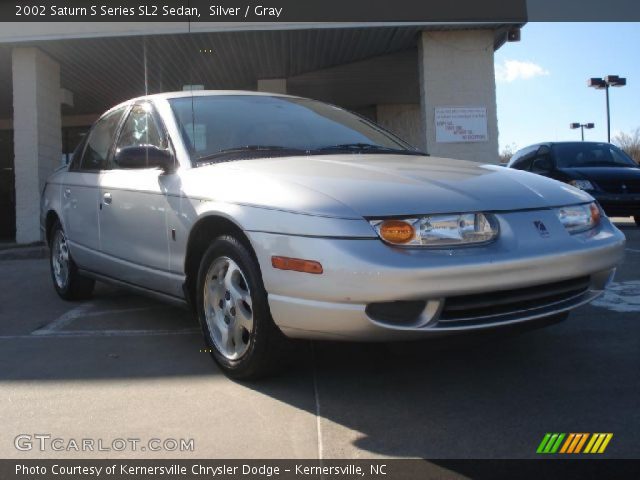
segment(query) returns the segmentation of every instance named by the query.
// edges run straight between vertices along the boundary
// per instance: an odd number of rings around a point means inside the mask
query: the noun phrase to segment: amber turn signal
[[[413,226],[407,222],[399,220],[384,220],[379,228],[379,233],[382,239],[393,244],[404,244],[412,240],[415,236],[415,230]]]
[[[278,256],[272,256],[272,266],[277,269],[295,271],[314,274],[323,274],[323,267],[319,262],[310,260],[301,259]]]
[[[596,204],[595,202],[594,202],[590,204],[590,208],[592,219],[592,224],[597,226],[600,222],[601,218],[601,214],[600,210]]]

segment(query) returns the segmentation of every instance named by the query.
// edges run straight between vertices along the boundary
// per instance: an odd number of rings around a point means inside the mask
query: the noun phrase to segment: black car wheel
[[[281,359],[287,340],[274,323],[269,310],[266,293],[257,263],[246,247],[234,237],[226,235],[215,239],[205,253],[201,261],[197,282],[197,315],[213,358],[228,376],[238,379],[255,379],[272,372]]]
[[[635,214],[634,219],[636,226],[640,227],[640,215],[636,215]]]
[[[62,299],[69,300],[79,300],[88,298],[92,295],[95,284],[94,280],[83,276],[78,273],[78,269],[70,253],[66,235],[60,223],[56,221],[56,224],[52,227],[50,237],[50,260],[51,274],[55,290]]]

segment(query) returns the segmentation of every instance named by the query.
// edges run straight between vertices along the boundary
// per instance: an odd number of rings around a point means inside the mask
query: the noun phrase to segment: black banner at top
[[[144,21],[240,22],[507,22],[526,22],[526,0],[455,0],[451,1],[431,0],[390,0],[384,1],[356,0],[127,0],[15,0],[0,3],[0,21],[99,21],[103,22]]]
[[[0,21],[7,22],[191,22],[402,22],[489,23],[521,23],[532,21],[640,21],[640,2],[634,0],[389,0],[145,0],[0,0]]]

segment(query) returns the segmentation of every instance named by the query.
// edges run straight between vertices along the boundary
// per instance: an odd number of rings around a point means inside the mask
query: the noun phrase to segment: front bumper
[[[300,237],[257,232],[248,232],[259,260],[273,318],[285,334],[292,337],[361,340],[385,340],[415,338],[459,331],[483,329],[535,319],[566,311],[588,302],[603,291],[624,251],[624,236],[605,218],[597,229],[577,235],[569,235],[551,210],[498,214],[502,234],[495,243],[481,247],[434,250],[406,249],[389,247],[376,238],[366,239],[347,239]],[[440,318],[449,298],[507,291],[523,292],[527,289],[578,278],[586,280],[586,287],[554,301],[486,316],[481,321],[445,322]],[[366,309],[371,303],[424,301],[425,308],[418,318],[408,323],[388,322],[373,317]],[[324,268],[322,276],[273,269],[270,260],[274,254],[320,261]],[[536,220],[545,222],[550,236],[541,237],[532,223]]]
[[[591,193],[596,199],[608,216],[620,216],[622,217],[640,215],[640,194],[605,194]]]

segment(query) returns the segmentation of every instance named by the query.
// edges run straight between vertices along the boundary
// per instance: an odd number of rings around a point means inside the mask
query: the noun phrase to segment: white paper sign
[[[473,142],[484,142],[488,141],[487,130],[487,116],[485,107],[435,107],[436,142],[441,143],[447,143],[460,142],[464,143]]]

